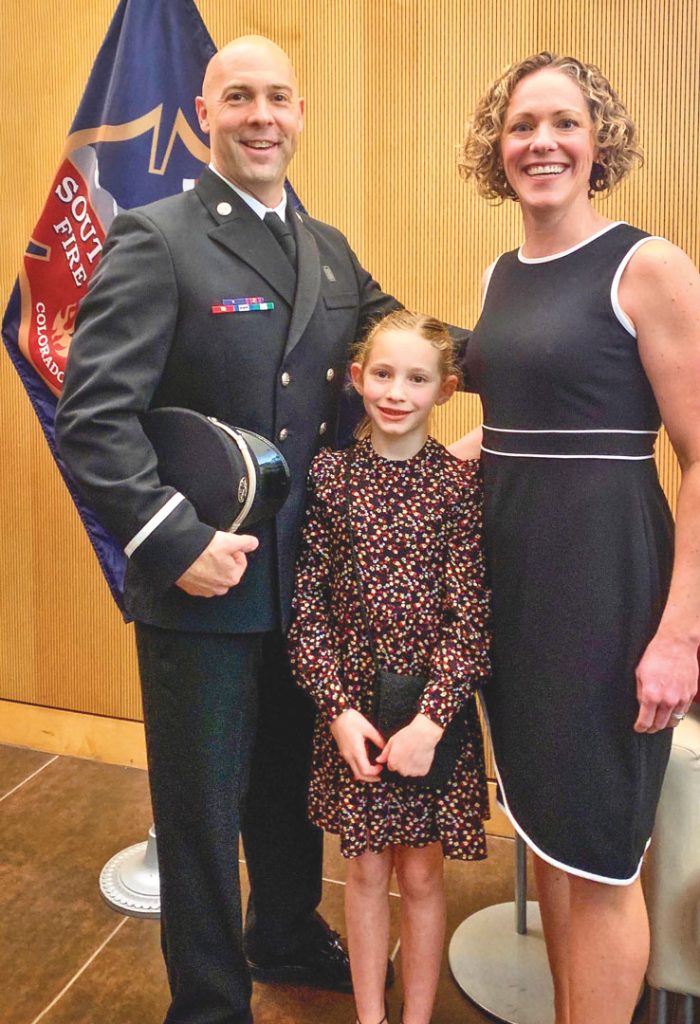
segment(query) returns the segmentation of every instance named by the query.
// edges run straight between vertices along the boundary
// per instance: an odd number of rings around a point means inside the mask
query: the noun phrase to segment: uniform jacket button
[[[289,373],[285,371],[281,375],[281,383],[283,387],[287,387],[291,381],[291,377]]]
[[[287,439],[289,431],[286,427],[280,430],[278,435],[278,439],[283,442]]]
[[[325,421],[320,424],[319,429],[319,434],[322,435],[327,431],[327,424]]]
[[[335,375],[335,370],[332,368],[328,368],[326,372],[326,379],[329,383],[330,382],[334,379]]]

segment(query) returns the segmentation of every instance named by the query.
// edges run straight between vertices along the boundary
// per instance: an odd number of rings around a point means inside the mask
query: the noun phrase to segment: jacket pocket
[[[337,292],[335,293],[323,295],[324,305],[329,309],[357,307],[359,302],[359,295],[355,292]]]

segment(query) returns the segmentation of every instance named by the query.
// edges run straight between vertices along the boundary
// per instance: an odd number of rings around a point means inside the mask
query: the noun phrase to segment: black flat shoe
[[[253,980],[258,982],[303,985],[346,993],[352,992],[352,984],[348,954],[338,933],[326,926],[314,939],[295,951],[275,958],[255,959],[248,956],[247,961]],[[393,984],[394,976],[393,964],[388,960],[386,986]]]

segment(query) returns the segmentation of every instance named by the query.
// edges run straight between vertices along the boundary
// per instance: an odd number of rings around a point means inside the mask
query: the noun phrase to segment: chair
[[[652,989],[652,1024],[668,1024],[668,992],[683,995],[683,1024],[692,1024],[695,998],[700,997],[700,705],[695,704],[684,721],[675,727],[671,756],[658,808],[654,836],[647,860],[645,875],[645,886],[651,929],[651,950],[647,979]]]

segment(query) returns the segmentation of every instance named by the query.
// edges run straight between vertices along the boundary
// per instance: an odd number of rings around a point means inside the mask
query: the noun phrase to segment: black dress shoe
[[[248,956],[247,962],[253,979],[258,982],[303,985],[347,993],[352,993],[352,984],[348,954],[337,932],[328,928],[302,948],[278,958],[261,960],[255,960]],[[394,976],[393,964],[388,960],[387,971],[387,987],[393,984]]]

